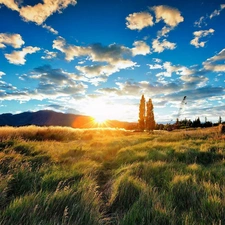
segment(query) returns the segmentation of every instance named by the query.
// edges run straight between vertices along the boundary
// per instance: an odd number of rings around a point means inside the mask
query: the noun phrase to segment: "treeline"
[[[182,120],[177,119],[175,123],[171,124],[172,123],[162,124],[156,124],[155,130],[170,130],[179,129],[196,128],[205,128],[215,126],[219,126],[217,125],[221,124],[225,122],[222,122],[222,118],[220,116],[218,122],[216,123],[210,122],[212,121],[207,121],[207,119],[206,117],[204,122],[201,122],[200,118],[198,116],[198,118],[194,120],[186,119],[186,118]]]

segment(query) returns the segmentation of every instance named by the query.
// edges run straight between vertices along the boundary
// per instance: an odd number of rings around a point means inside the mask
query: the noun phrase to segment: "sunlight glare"
[[[94,122],[98,124],[104,124],[109,120],[115,119],[115,118],[120,112],[116,106],[115,108],[115,105],[106,104],[104,101],[100,100],[96,100],[89,104],[87,109],[87,113],[94,118]]]

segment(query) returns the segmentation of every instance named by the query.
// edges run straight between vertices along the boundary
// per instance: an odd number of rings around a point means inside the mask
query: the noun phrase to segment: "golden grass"
[[[223,138],[216,128],[176,131],[169,132],[165,131],[155,131],[151,133],[126,131],[122,129],[77,129],[62,127],[42,127],[28,126],[26,127],[0,127],[0,194],[0,209],[2,213],[0,217],[0,224],[23,224],[38,224],[115,225],[122,224],[126,225],[147,224],[217,224],[225,222],[225,177],[225,143]]]

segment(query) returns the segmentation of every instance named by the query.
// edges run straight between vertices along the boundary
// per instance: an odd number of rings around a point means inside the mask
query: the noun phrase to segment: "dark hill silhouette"
[[[70,114],[64,114],[64,113],[47,110],[40,110],[42,111],[32,112],[25,112],[17,114],[12,114],[8,113],[0,115],[0,126],[25,126],[29,125],[46,126],[64,126],[76,128],[86,128],[105,127],[109,127],[131,129],[135,129],[137,125],[136,123],[123,122],[114,120],[109,120],[108,119],[107,124],[101,125],[95,123],[93,118],[89,116]]]

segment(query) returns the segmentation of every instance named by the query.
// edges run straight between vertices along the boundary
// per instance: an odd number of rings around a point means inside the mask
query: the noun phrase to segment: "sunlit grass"
[[[57,127],[39,127],[31,126],[18,128],[8,127],[0,127],[0,211],[0,224],[6,225],[29,224],[83,224],[87,225],[98,224],[110,225],[163,224],[225,224],[225,143],[222,135],[218,133],[217,128],[169,132],[137,133],[120,129],[109,129],[105,128],[93,129],[77,129]]]

